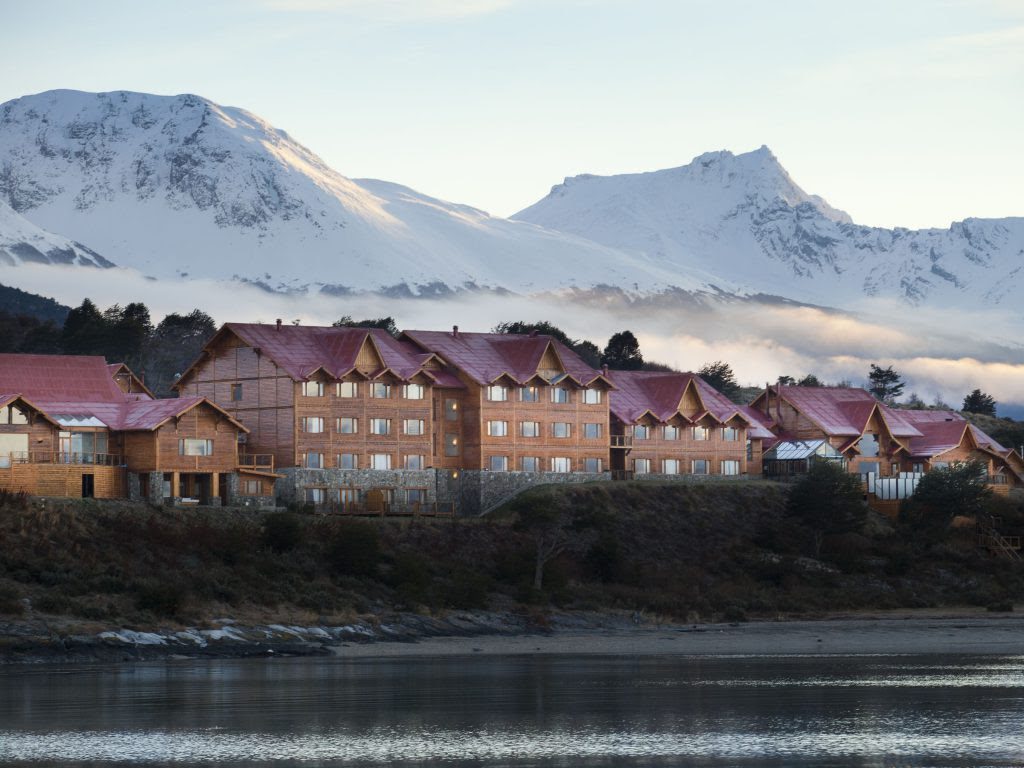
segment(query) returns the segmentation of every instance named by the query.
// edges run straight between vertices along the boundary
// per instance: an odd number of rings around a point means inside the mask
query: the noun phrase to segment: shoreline
[[[226,619],[220,628],[149,632],[122,630],[87,633],[38,633],[26,624],[0,626],[0,667],[46,664],[118,663],[161,660],[308,657],[351,659],[535,655],[578,656],[642,656],[665,655],[704,657],[833,655],[837,656],[962,654],[981,655],[1024,655],[1024,614],[996,614],[968,610],[845,614],[812,619],[800,618],[697,625],[649,623],[633,624],[628,615],[553,614],[548,627],[532,626],[524,617],[512,614],[463,613],[437,619],[408,614],[391,617],[389,622],[351,624],[339,627],[308,627],[277,625],[241,627]]]

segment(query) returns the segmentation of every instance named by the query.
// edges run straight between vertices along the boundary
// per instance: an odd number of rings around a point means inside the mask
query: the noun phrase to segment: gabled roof
[[[250,431],[216,404],[204,397],[175,398],[151,400],[147,399],[134,399],[129,396],[119,403],[72,400],[48,401],[41,409],[53,423],[71,423],[72,419],[83,422],[93,420],[90,426],[104,426],[113,431],[152,431],[174,418],[182,416],[196,407],[204,404],[212,408],[237,429],[246,432]]]
[[[0,354],[0,391],[19,393],[34,402],[38,402],[44,407],[47,402],[67,400],[114,403],[124,402],[125,396],[114,380],[112,373],[103,357],[91,356]]]
[[[131,383],[131,388],[136,391],[129,393],[135,395],[145,395],[151,398],[155,399],[155,395],[144,383],[141,378],[132,371],[127,364],[123,363],[108,363],[107,367],[112,378],[116,379],[117,376],[123,374],[128,376]]]
[[[537,376],[540,364],[549,348],[553,351],[568,377],[582,386],[587,386],[597,380],[607,381],[600,370],[590,367],[573,351],[551,336],[540,334],[535,335],[428,331],[413,330],[403,332],[402,338],[410,340],[458,369],[479,385],[486,386],[505,376],[521,386]]]
[[[863,434],[872,415],[877,408],[893,437],[900,438],[920,437],[920,432],[902,416],[902,412],[883,405],[864,389],[840,387],[804,387],[792,385],[774,385],[771,389],[778,393],[779,397],[817,425],[827,436],[853,438]],[[764,392],[755,402],[761,401],[765,396]]]
[[[43,418],[55,426],[60,426],[57,421],[33,403],[18,393],[6,393],[0,395],[0,409],[18,401],[40,414]]]
[[[705,411],[681,416],[695,419],[707,414],[724,424],[737,416],[749,424],[750,437],[766,439],[774,436],[765,424],[763,415],[751,408],[734,404],[697,375],[692,373],[637,371],[609,371],[608,376],[617,388],[610,395],[610,408],[613,414],[627,424],[635,423],[648,413],[658,421],[665,422],[680,413],[679,409],[688,387],[693,386]]]
[[[388,373],[406,381],[421,372],[431,355],[425,355],[422,350],[410,342],[396,340],[383,330],[366,328],[278,325],[247,323],[226,323],[206,346],[207,350],[226,334],[233,334],[249,346],[257,349],[281,368],[295,381],[304,381],[320,371],[332,378],[341,378],[355,370],[358,357],[365,344],[369,343],[381,359],[382,367],[368,373],[372,378]],[[184,381],[199,362],[187,369],[180,380]]]
[[[929,458],[940,455],[958,447],[970,436],[970,440],[979,448],[1003,456],[1009,452],[1004,447],[956,412],[941,410],[906,410],[899,413],[921,433],[921,437],[911,440],[910,452],[913,457]]]

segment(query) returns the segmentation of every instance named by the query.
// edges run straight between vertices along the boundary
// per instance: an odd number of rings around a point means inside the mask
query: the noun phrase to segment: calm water
[[[511,657],[175,662],[86,669],[35,668],[0,671],[0,762],[40,765],[150,765],[215,763],[232,766],[364,766],[390,764],[409,766],[997,766],[1024,765],[1024,657],[750,657],[736,658],[535,656]]]

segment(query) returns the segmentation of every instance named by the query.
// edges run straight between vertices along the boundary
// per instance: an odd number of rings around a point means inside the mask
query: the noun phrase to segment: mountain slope
[[[0,198],[30,221],[91,244],[119,264],[153,276],[236,277],[278,288],[325,285],[337,290],[383,289],[442,292],[471,285],[525,291],[601,282],[649,287],[665,284],[699,287],[700,282],[661,271],[641,255],[627,257],[607,247],[529,224],[491,217],[481,211],[429,198],[401,186],[375,181],[354,182],[333,170],[309,150],[253,114],[190,95],[167,97],[128,92],[92,93],[53,91],[14,100],[0,107]]]
[[[58,264],[100,267],[112,267],[112,263],[82,244],[43,230],[12,210],[6,202],[0,199],[0,266],[14,266],[27,263]]]
[[[586,175],[566,179],[544,198],[512,218],[571,233],[631,253],[642,253],[666,271],[714,273],[735,283],[797,299],[842,306],[867,296],[893,297],[909,303],[952,303],[966,306],[1015,302],[1024,297],[1024,218],[991,220],[969,219],[954,224],[947,230],[892,230],[855,225],[847,215],[799,188],[765,146],[747,154],[716,152],[701,155],[684,167],[647,173],[601,177]]]

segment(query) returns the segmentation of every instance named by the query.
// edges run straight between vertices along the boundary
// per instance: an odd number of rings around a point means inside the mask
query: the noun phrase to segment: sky
[[[293,135],[345,176],[387,179],[427,194],[507,216],[537,201],[566,176],[636,172],[684,165],[703,152],[720,149],[744,152],[766,143],[798,184],[851,214],[856,222],[875,226],[942,227],[966,217],[1024,216],[1024,149],[1024,0],[786,0],[782,2],[665,0],[240,0],[160,2],[0,0],[0,101],[56,88],[104,91],[124,89],[163,94],[196,93],[224,105],[246,108]]]

